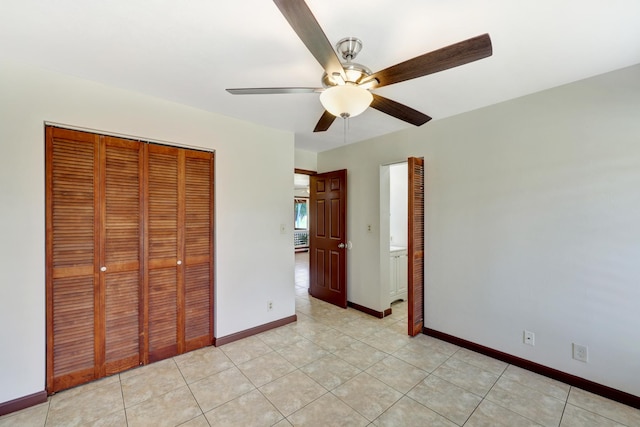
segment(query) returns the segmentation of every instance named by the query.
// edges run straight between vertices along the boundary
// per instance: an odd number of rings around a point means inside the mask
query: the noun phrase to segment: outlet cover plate
[[[524,344],[530,345],[533,346],[535,345],[535,333],[534,333],[530,331],[524,330],[523,336],[523,340]]]
[[[586,363],[588,362],[588,347],[580,344],[572,343],[572,349],[573,359]]]

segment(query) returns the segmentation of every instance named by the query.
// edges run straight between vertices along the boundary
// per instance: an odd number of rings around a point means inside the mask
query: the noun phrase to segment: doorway
[[[382,292],[381,297],[383,307],[390,308],[396,313],[406,317],[407,311],[407,303],[408,259],[407,255],[408,239],[408,163],[405,161],[381,166],[380,223],[380,239],[381,255],[380,259]]]
[[[308,226],[308,235],[309,259],[308,263],[309,281],[308,293],[316,298],[343,308],[347,308],[347,251],[349,247],[347,239],[347,170],[343,169],[319,174],[307,171],[302,172],[296,168],[293,175],[308,175],[309,181],[308,191],[310,203],[306,203],[306,215]]]
[[[402,310],[400,314],[407,316],[408,335],[414,336],[422,332],[424,319],[424,159],[411,157],[405,161],[380,166],[380,302],[382,307],[390,308],[397,311]]]
[[[301,169],[294,169],[294,240],[295,262],[295,287],[296,295],[308,294],[309,284],[309,244],[308,237],[309,233],[310,215],[308,203],[310,191],[310,176],[315,174],[315,172]]]

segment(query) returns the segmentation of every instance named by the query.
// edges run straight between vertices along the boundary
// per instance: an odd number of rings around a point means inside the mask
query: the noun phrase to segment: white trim
[[[83,127],[48,121],[44,121],[44,126],[53,126],[55,127],[92,133],[107,136],[115,137],[147,143],[151,143],[156,144],[191,149],[199,151],[215,153],[215,149],[205,149],[201,147],[178,143],[171,141],[160,140],[118,133]]]

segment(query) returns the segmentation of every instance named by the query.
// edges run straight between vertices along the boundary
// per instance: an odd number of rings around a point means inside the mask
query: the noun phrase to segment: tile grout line
[[[200,404],[194,394],[191,388],[189,383],[185,377],[180,367],[175,359],[178,356],[173,356],[172,359],[185,383],[188,389],[198,408],[201,412],[201,414],[186,421],[178,425],[182,425],[190,421],[199,417],[199,416],[203,416],[206,423],[210,426],[210,424]],[[216,374],[211,374],[214,375]]]
[[[122,383],[122,379],[120,373],[118,373],[118,380],[120,388],[120,392],[122,400],[124,414],[125,416],[125,423],[127,427],[128,427],[128,419],[127,410],[124,398],[124,393]]]

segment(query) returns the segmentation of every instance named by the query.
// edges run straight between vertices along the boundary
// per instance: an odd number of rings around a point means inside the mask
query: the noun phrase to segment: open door
[[[408,334],[413,337],[422,332],[424,321],[424,159],[411,157],[408,161],[408,173],[409,177],[408,188],[408,285]]]
[[[314,297],[343,308],[347,307],[346,255],[347,249],[346,226],[347,196],[347,170],[339,170],[310,176],[310,220],[309,239],[310,255],[309,259],[310,279],[309,293]]]

